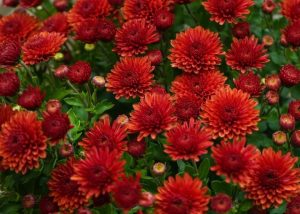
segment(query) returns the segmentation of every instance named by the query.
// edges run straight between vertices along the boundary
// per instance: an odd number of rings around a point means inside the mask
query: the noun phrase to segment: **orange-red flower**
[[[234,81],[236,88],[248,93],[253,97],[259,97],[262,91],[263,87],[263,86],[261,83],[260,77],[256,75],[255,75],[253,71],[252,71],[245,74],[241,74],[237,79],[234,79]]]
[[[249,6],[250,7],[254,5],[254,1],[252,0],[208,0],[202,3],[204,7],[211,15],[211,16],[210,20],[214,21],[222,25],[226,22],[231,23],[236,23],[238,18],[242,19],[246,19],[246,15],[250,14]]]
[[[13,40],[7,39],[0,42],[0,51],[1,49],[0,58],[0,67],[8,67],[8,68],[16,65],[18,62],[21,52],[21,47],[19,43]]]
[[[10,118],[17,112],[13,111],[13,110],[11,106],[7,105],[0,105],[0,132],[1,130],[1,126],[5,123],[10,120]]]
[[[4,17],[0,19],[0,40],[9,39],[11,39],[19,41],[24,41],[29,35],[32,32],[36,29],[38,25],[38,21],[33,17],[25,13],[14,13],[12,14]]]
[[[74,175],[70,178],[79,184],[79,190],[86,193],[86,198],[88,199],[92,196],[98,197],[100,195],[111,191],[113,185],[123,173],[125,162],[126,161],[120,160],[122,154],[118,150],[111,151],[107,148],[103,148],[99,149],[94,147],[87,152],[85,159],[81,160],[74,165]]]
[[[147,24],[145,19],[133,19],[135,20],[130,20],[124,23],[120,29],[117,32],[115,36],[115,46],[114,51],[118,53],[122,57],[128,56],[132,56],[141,54],[145,53],[148,49],[148,45],[159,41],[160,37],[154,25],[151,24]]]
[[[33,112],[29,112],[21,111],[15,113],[10,119],[10,120],[3,124],[1,129],[0,136],[0,155],[3,159],[1,164],[6,168],[13,170],[17,173],[22,172],[20,173],[24,174],[29,170],[40,167],[40,159],[46,158],[46,147],[47,149],[46,138],[42,131],[41,122],[37,120],[37,115]]]
[[[296,48],[299,47],[300,47],[300,19],[294,22],[289,24],[283,31],[283,39],[286,44]]]
[[[184,95],[176,97],[175,100],[174,106],[175,108],[175,115],[177,118],[177,120],[181,122],[188,121],[192,118],[196,119],[199,117],[200,113],[201,106],[201,102],[197,101],[197,96],[191,93],[192,94],[187,95]]]
[[[155,67],[151,66],[151,62],[145,57],[141,58],[123,58],[120,62],[116,63],[114,67],[111,72],[107,76],[107,82],[106,87],[108,91],[112,91],[115,95],[117,99],[122,97],[129,98],[134,98],[138,96],[143,96],[151,87],[153,80],[154,76],[152,73]]]
[[[63,34],[67,34],[68,32],[69,26],[68,22],[67,17],[64,13],[57,13],[44,20],[42,24],[41,31],[51,32],[55,32]]]
[[[231,48],[226,54],[226,59],[227,65],[234,69],[241,71],[243,73],[248,70],[251,69],[262,69],[267,62],[269,62],[268,56],[266,53],[267,51],[262,44],[258,44],[258,39],[253,36],[249,37],[247,37],[239,40],[235,38],[233,39],[233,43],[231,44]]]
[[[138,132],[139,134],[137,139],[140,141],[145,137],[150,135],[152,139],[156,138],[157,134],[161,133],[161,132],[170,130],[176,121],[176,117],[173,116],[175,110],[168,94],[146,93],[144,98],[137,104],[133,105],[134,110],[131,114],[130,121],[128,125],[128,129],[133,132]]]
[[[71,176],[75,173],[73,167],[75,163],[75,159],[71,159],[66,163],[58,165],[52,172],[50,180],[48,182],[48,187],[50,192],[49,195],[54,198],[52,199],[57,203],[61,210],[65,210],[71,212],[78,208],[87,204],[87,200],[84,193],[79,191],[79,185],[75,181],[71,180]]]
[[[155,213],[158,214],[170,214],[168,213],[177,214],[188,213],[192,214],[196,213],[203,214],[208,210],[209,197],[207,194],[207,187],[202,187],[202,181],[197,178],[194,179],[189,175],[186,172],[182,178],[177,174],[175,178],[169,177],[167,181],[165,181],[163,187],[158,188],[158,193],[156,196],[156,200]]]
[[[247,174],[260,154],[258,149],[252,145],[245,145],[247,140],[243,139],[244,140],[234,141],[233,143],[229,142],[221,142],[221,144],[212,147],[212,157],[215,161],[215,165],[211,167],[211,171],[216,171],[216,174],[220,176],[225,176],[226,183],[232,181],[241,185],[243,185],[247,180]]]
[[[272,148],[268,148],[263,151],[261,156],[257,160],[253,168],[250,172],[248,176],[248,181],[244,188],[247,198],[254,200],[255,204],[263,209],[266,209],[272,206],[278,207],[280,205],[285,201],[289,201],[293,197],[297,196],[300,191],[300,172],[298,168],[294,168],[296,161],[297,163],[298,158],[292,157],[290,153],[284,155],[281,151],[275,152]]]
[[[83,147],[85,151],[89,151],[92,147],[103,148],[107,148],[111,151],[116,150],[120,152],[124,151],[126,148],[126,126],[124,126],[116,120],[111,124],[110,122],[110,118],[109,116],[105,116],[104,118],[95,123],[93,127],[87,132],[86,137],[78,144]]]
[[[214,33],[199,26],[194,28],[190,28],[183,32],[177,34],[175,40],[170,41],[172,47],[170,51],[171,53],[168,58],[170,59],[172,67],[175,67],[181,69],[185,72],[190,73],[199,73],[205,71],[211,71],[216,70],[216,67],[221,63],[221,59],[219,57],[222,53],[222,44],[219,37],[217,33]]]
[[[199,161],[200,156],[207,153],[207,149],[214,143],[210,141],[211,137],[209,133],[205,129],[201,128],[201,122],[190,119],[189,123],[185,122],[183,125],[179,125],[175,127],[165,134],[168,142],[165,146],[165,153],[169,154],[172,160],[188,160]]]
[[[298,19],[300,19],[300,0],[283,0],[281,3],[282,14],[287,18],[290,20],[294,21]]]
[[[62,34],[54,32],[48,33],[50,32],[41,32],[32,36],[26,41],[22,47],[23,53],[23,60],[27,65],[31,65],[39,63],[45,61],[47,61],[57,53],[60,49],[60,48],[66,40],[66,39]]]
[[[29,110],[34,110],[40,107],[41,106],[45,96],[45,93],[41,91],[42,90],[38,87],[28,86],[22,93],[18,98],[17,101],[18,105],[19,105]]]
[[[201,107],[205,102],[207,100],[213,95],[214,95],[217,90],[224,87],[225,86],[225,82],[227,78],[223,74],[218,71],[213,71],[209,72],[203,72],[196,75],[194,75],[184,74],[177,77],[176,78],[172,83],[171,91],[175,94],[176,97],[187,96],[196,96],[200,106]]]
[[[251,99],[249,94],[237,89],[232,89],[228,87],[223,88],[225,89],[221,89],[213,96],[206,103],[203,107],[203,111],[201,115],[205,124],[206,123],[208,128],[212,133],[214,139],[219,137],[224,138],[224,140],[243,137],[249,134],[258,129],[257,125],[259,121],[259,110],[256,110],[257,103],[255,100]]]

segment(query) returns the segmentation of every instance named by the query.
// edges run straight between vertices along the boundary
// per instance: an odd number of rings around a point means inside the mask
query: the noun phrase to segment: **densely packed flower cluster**
[[[22,213],[135,214],[151,213],[158,214],[258,214],[262,213],[283,214],[300,214],[300,104],[300,0],[75,0],[2,0],[2,8],[7,14],[0,17],[0,213]]]

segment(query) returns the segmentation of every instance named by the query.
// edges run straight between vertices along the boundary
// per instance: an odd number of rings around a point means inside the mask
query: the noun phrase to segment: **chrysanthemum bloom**
[[[300,83],[300,70],[295,67],[295,66],[291,64],[286,64],[288,65],[284,65],[280,70],[279,76],[281,81],[285,86],[289,87],[294,86]]]
[[[208,148],[214,144],[210,141],[211,137],[209,133],[203,128],[201,128],[201,122],[190,119],[189,123],[185,121],[183,125],[179,125],[175,127],[168,132],[166,134],[167,141],[168,143],[164,145],[165,149],[164,151],[174,160],[188,160],[199,161],[200,156],[207,153]]]
[[[123,209],[123,210],[127,211],[138,205],[139,201],[141,198],[141,191],[142,189],[140,183],[140,175],[138,174],[134,177],[128,177],[124,176],[123,175],[122,180],[117,180],[112,189],[112,195],[114,200],[118,207]]]
[[[287,204],[287,207],[286,214],[296,214],[300,213],[300,195],[299,195],[295,197]]]
[[[74,30],[76,34],[75,39],[87,43],[95,43],[100,40],[98,31],[99,29],[99,20],[97,19],[91,19],[93,20],[89,20],[81,22],[81,24],[74,27]]]
[[[85,193],[87,199],[93,196],[97,197],[100,195],[111,191],[113,185],[123,173],[125,161],[121,160],[121,153],[115,150],[110,152],[108,148],[100,149],[93,147],[86,155],[85,159],[78,162],[74,167],[74,173],[71,179],[76,182],[80,185],[79,190]]]
[[[232,201],[231,197],[226,194],[222,193],[219,193],[211,198],[210,205],[211,209],[215,212],[219,214],[224,214],[228,212],[232,207]]]
[[[133,105],[133,112],[129,115],[131,115],[130,121],[128,125],[128,129],[132,132],[138,132],[139,134],[137,140],[140,141],[145,137],[150,135],[152,139],[155,139],[157,135],[162,132],[170,130],[176,121],[176,117],[173,116],[175,110],[173,105],[168,94],[146,93],[144,98],[137,104]]]
[[[144,141],[142,141],[138,142],[137,140],[132,140],[127,143],[128,150],[127,152],[131,155],[136,158],[138,158],[144,155],[147,148],[147,143]]]
[[[0,105],[0,132],[1,130],[1,126],[8,121],[9,121],[9,120],[15,113],[15,111],[13,111],[12,107],[8,105]]]
[[[148,45],[159,41],[160,38],[158,33],[156,30],[155,26],[151,24],[147,24],[145,19],[133,19],[135,20],[130,20],[124,23],[121,28],[117,32],[115,38],[115,46],[114,51],[118,53],[121,57],[132,56],[137,55],[145,53],[148,49]]]
[[[29,110],[33,110],[41,106],[42,103],[45,96],[45,93],[41,91],[42,90],[38,87],[34,87],[30,86],[29,87],[22,92],[22,93],[18,98],[17,103],[24,108],[28,109]]]
[[[16,94],[20,87],[20,82],[19,78],[15,72],[10,71],[6,71],[2,73],[0,73],[0,96],[13,96]]]
[[[283,34],[283,38],[286,44],[295,47],[295,48],[300,47],[300,19],[296,21],[292,23],[291,23],[284,29]]]
[[[126,126],[124,126],[120,123],[116,121],[114,121],[111,125],[110,120],[110,118],[111,117],[107,116],[95,123],[93,127],[86,133],[86,137],[78,144],[83,147],[85,151],[89,151],[92,147],[103,148],[107,148],[111,151],[116,150],[120,152],[124,151],[126,148]]]
[[[212,147],[212,157],[215,161],[215,165],[211,167],[211,171],[216,171],[216,174],[220,176],[225,176],[225,180],[229,183],[231,180],[236,183],[243,185],[246,181],[246,176],[249,171],[253,165],[255,160],[260,155],[259,150],[255,146],[251,145],[245,145],[246,143],[245,139],[241,140],[232,142],[234,143],[228,142],[221,142],[221,144]]]
[[[211,16],[210,20],[214,21],[222,25],[226,22],[229,23],[236,23],[238,18],[242,19],[246,19],[246,15],[250,14],[250,12],[249,8],[254,5],[254,1],[252,0],[208,0],[202,3],[204,7],[211,15]]]
[[[57,53],[60,49],[60,48],[66,40],[66,39],[62,34],[54,32],[48,33],[50,32],[41,32],[32,36],[26,41],[22,47],[23,53],[23,61],[28,65],[33,65],[42,62],[47,61]]]
[[[250,24],[247,22],[240,22],[236,24],[235,24],[232,29],[232,32],[233,36],[239,39],[242,39],[250,35]]]
[[[71,26],[73,27],[83,24],[80,22],[86,21],[90,19],[102,18],[107,16],[111,13],[112,7],[107,0],[78,0],[73,6],[73,8],[69,11],[68,16],[68,20]]]
[[[281,3],[282,14],[288,19],[292,21],[294,21],[298,19],[300,19],[300,0],[283,0]]]
[[[160,30],[165,30],[172,26],[175,18],[175,15],[167,10],[165,9],[164,9],[157,11],[155,14],[154,20],[153,22],[156,27]]]
[[[193,213],[204,214],[208,209],[209,197],[207,194],[207,187],[202,187],[202,181],[197,178],[193,179],[189,174],[185,173],[183,177],[178,176],[177,174],[175,178],[169,177],[167,181],[164,182],[164,186],[158,188],[158,194],[156,195],[156,199],[155,214],[167,214],[171,213],[176,214],[188,213],[192,214]]]
[[[176,98],[174,106],[175,108],[175,116],[176,116],[178,121],[182,122],[187,121],[191,118],[197,119],[199,117],[200,113],[201,106],[201,102],[197,101],[198,97],[193,94],[189,94],[191,95],[184,95],[177,97]]]
[[[297,196],[300,191],[300,172],[298,168],[294,168],[297,158],[291,157],[290,153],[283,155],[281,151],[276,152],[271,148],[263,150],[262,154],[256,161],[253,168],[250,172],[248,176],[248,181],[244,189],[246,193],[246,197],[250,199],[254,200],[255,204],[263,209],[267,209],[272,206],[277,207],[285,201],[289,201],[293,197]]]
[[[160,64],[160,62],[161,64],[163,60],[163,56],[161,50],[155,49],[156,50],[152,50],[148,52],[146,56],[151,63],[151,64],[155,66]]]
[[[66,35],[68,32],[69,27],[67,17],[64,13],[57,13],[44,20],[41,29],[41,31],[51,32],[55,32],[60,33]]]
[[[21,111],[15,113],[10,119],[10,120],[3,124],[1,128],[0,139],[0,155],[3,159],[1,164],[6,168],[13,170],[17,173],[22,172],[20,173],[24,174],[29,170],[40,167],[40,159],[46,158],[46,147],[47,149],[46,138],[42,131],[41,122],[37,120],[37,115],[33,112],[27,112]]]
[[[98,35],[100,40],[106,41],[110,41],[114,39],[116,32],[116,27],[113,21],[106,19],[100,19],[98,23]]]
[[[255,100],[251,99],[249,94],[237,89],[226,88],[218,90],[215,95],[210,98],[203,107],[203,111],[201,115],[205,124],[206,123],[208,128],[212,133],[214,139],[219,137],[224,138],[224,140],[243,137],[249,134],[258,129],[257,125],[259,121],[259,110],[256,110],[257,103]]]
[[[84,193],[79,191],[79,186],[76,181],[71,180],[71,176],[75,173],[73,168],[75,163],[75,159],[69,159],[67,163],[61,164],[59,165],[52,171],[50,180],[48,181],[49,195],[54,198],[52,199],[57,203],[61,210],[66,210],[71,212],[80,207],[85,205],[88,202]]]
[[[298,100],[290,102],[288,110],[289,114],[291,114],[296,120],[300,120],[300,100]]]
[[[175,94],[176,97],[186,96],[190,96],[191,97],[196,96],[200,106],[201,107],[205,102],[208,99],[213,95],[214,95],[216,91],[225,86],[225,82],[227,78],[223,74],[218,71],[212,71],[210,72],[203,72],[199,74],[195,75],[184,74],[177,77],[176,78],[172,83],[171,91]]]
[[[13,40],[4,40],[0,42],[0,51],[1,49],[0,56],[0,67],[6,67],[15,66],[18,62],[21,52],[21,48],[18,42],[17,42]]]
[[[22,41],[26,39],[33,30],[35,30],[38,25],[38,21],[33,17],[25,13],[14,13],[12,14],[4,17],[0,19],[0,38],[1,40],[8,39],[12,39],[18,41]]]
[[[190,28],[183,32],[177,34],[175,40],[171,40],[171,44],[172,48],[170,50],[171,53],[168,58],[169,58],[171,62],[171,66],[181,69],[185,72],[190,73],[199,73],[207,70],[210,71],[216,70],[216,67],[221,63],[221,59],[219,57],[222,53],[222,44],[219,37],[217,33],[214,33],[199,26],[194,28]]]
[[[68,131],[73,127],[70,123],[70,121],[68,115],[59,111],[56,111],[52,113],[46,112],[43,113],[43,117],[42,128],[44,133],[47,137],[51,139],[51,143],[54,144],[58,143],[59,140],[64,139]]]
[[[262,44],[258,44],[258,39],[253,36],[250,37],[247,37],[243,39],[239,40],[235,38],[233,39],[233,43],[231,44],[231,48],[226,54],[226,59],[227,65],[234,69],[241,71],[243,73],[248,70],[251,69],[262,69],[267,62],[269,62],[268,56],[266,53],[267,51]]]
[[[107,76],[107,83],[106,85],[107,91],[111,91],[115,96],[117,100],[122,97],[129,98],[133,98],[137,97],[142,96],[150,89],[153,82],[154,76],[152,72],[155,67],[151,65],[151,62],[145,56],[140,58],[124,58],[119,62],[116,63],[114,67],[111,71]]]
[[[248,93],[253,97],[259,97],[262,91],[263,87],[263,86],[261,83],[260,77],[257,75],[255,75],[253,71],[252,71],[245,74],[242,74],[236,79],[234,81],[236,88]]]
[[[76,63],[69,67],[69,71],[67,73],[67,77],[70,82],[78,84],[82,84],[86,83],[89,79],[91,75],[92,71],[92,69],[89,63],[84,61],[77,61]]]
[[[28,7],[35,7],[41,4],[41,0],[20,0],[20,6],[23,7],[27,8]]]

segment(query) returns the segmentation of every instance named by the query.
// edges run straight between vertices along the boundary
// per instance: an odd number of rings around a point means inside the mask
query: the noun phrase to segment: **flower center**
[[[268,189],[277,188],[280,183],[278,182],[280,182],[277,172],[271,169],[269,170],[268,170],[261,176],[261,180],[262,186],[263,186]]]

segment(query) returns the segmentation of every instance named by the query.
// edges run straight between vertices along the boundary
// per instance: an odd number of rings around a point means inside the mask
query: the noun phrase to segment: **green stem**
[[[194,159],[193,161],[193,165],[196,172],[197,177],[199,177],[199,173],[196,161]]]
[[[81,100],[82,100],[82,103],[86,106],[84,107],[88,107],[88,102],[86,100],[74,85],[69,81],[67,81],[67,84],[72,88],[75,93],[79,95]]]

